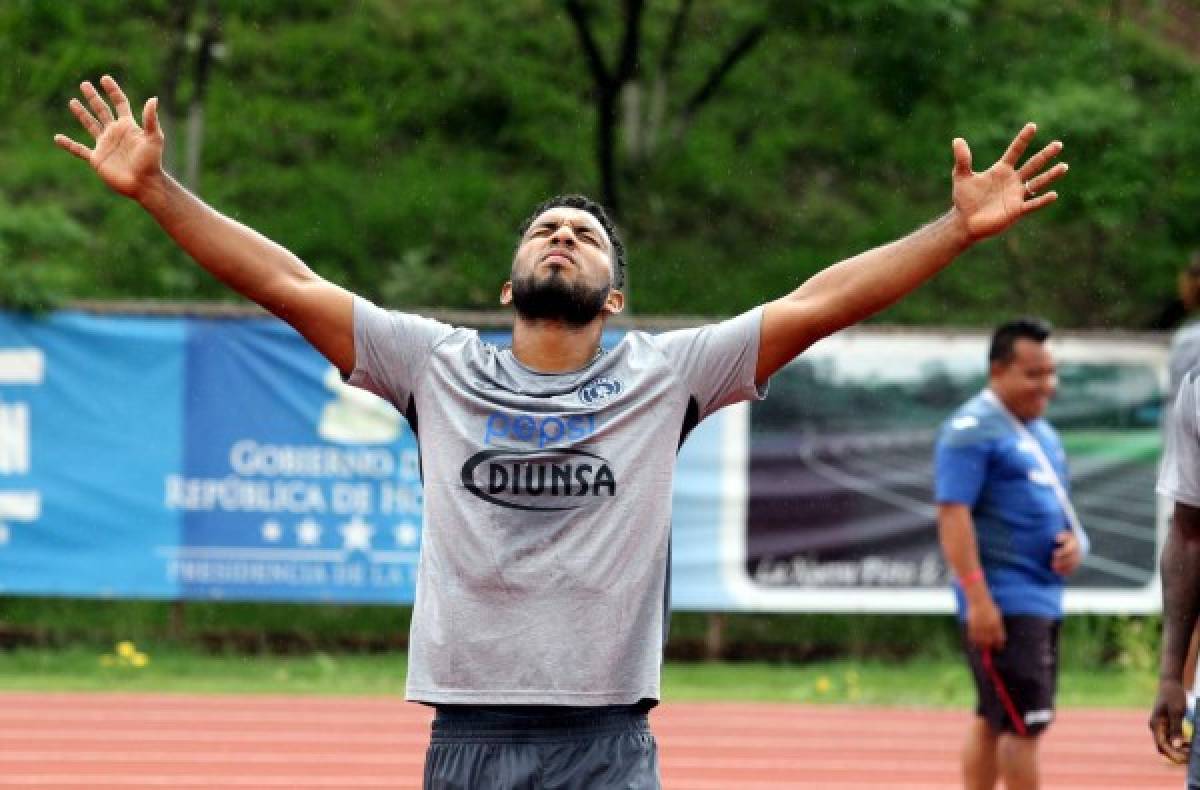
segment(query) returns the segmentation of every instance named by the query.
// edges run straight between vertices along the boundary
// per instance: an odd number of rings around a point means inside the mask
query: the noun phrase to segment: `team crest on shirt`
[[[621,392],[623,388],[621,380],[606,376],[599,376],[582,385],[578,392],[580,400],[584,403],[591,405],[612,398]]]

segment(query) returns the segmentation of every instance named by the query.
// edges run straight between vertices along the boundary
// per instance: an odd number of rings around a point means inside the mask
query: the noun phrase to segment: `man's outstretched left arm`
[[[1031,122],[1018,133],[1003,156],[989,169],[979,174],[972,170],[970,149],[963,138],[954,139],[953,206],[946,214],[902,239],[874,248],[822,270],[786,296],[765,305],[756,375],[760,384],[817,340],[858,322],[888,307],[949,264],[955,257],[976,242],[1007,229],[1024,216],[1057,200],[1057,193],[1043,191],[1068,170],[1065,162],[1047,167],[1063,148],[1059,141],[1052,142],[1018,167],[1021,158],[1037,130]]]

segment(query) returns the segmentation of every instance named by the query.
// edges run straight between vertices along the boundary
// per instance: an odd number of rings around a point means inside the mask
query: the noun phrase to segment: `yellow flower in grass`
[[[143,668],[149,664],[149,658],[145,653],[139,652],[135,652],[130,656],[129,661],[132,666],[136,668]]]
[[[116,648],[117,655],[123,659],[129,660],[138,652],[133,642],[126,640],[117,643]]]

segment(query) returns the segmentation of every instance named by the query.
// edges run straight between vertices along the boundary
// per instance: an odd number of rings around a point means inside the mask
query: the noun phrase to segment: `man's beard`
[[[560,321],[572,327],[581,327],[590,323],[601,313],[610,290],[609,285],[593,288],[581,283],[570,284],[565,281],[558,272],[553,272],[539,282],[532,273],[513,280],[512,289],[513,305],[519,315],[526,319],[535,320]]]

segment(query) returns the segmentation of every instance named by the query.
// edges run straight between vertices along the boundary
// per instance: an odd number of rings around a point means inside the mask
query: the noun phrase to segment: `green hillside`
[[[986,324],[1015,311],[1039,311],[1063,326],[1138,327],[1173,293],[1176,272],[1200,241],[1200,110],[1198,61],[1152,32],[1165,26],[1158,3],[1019,0],[695,0],[676,47],[668,47],[680,0],[647,0],[635,70],[639,112],[618,119],[620,218],[630,249],[630,302],[634,313],[730,314],[779,295],[830,262],[908,231],[947,208],[952,137],[968,138],[978,167],[990,164],[1025,119],[1039,121],[1042,141],[1063,138],[1071,168],[1057,205],[1000,240],[988,242],[879,320],[895,323]],[[507,271],[517,225],[536,201],[560,191],[602,192],[595,150],[596,113],[588,62],[564,3],[541,0],[221,0],[215,2],[10,0],[0,5],[0,107],[0,300],[30,307],[73,298],[213,299],[230,297],[178,253],[138,207],[108,194],[85,167],[50,142],[56,130],[86,139],[65,106],[81,79],[113,73],[136,102],[172,91],[179,112],[168,142],[177,172],[185,168],[189,106],[197,91],[196,60],[202,50],[214,55],[202,97],[203,135],[197,189],[208,201],[290,247],[326,276],[387,304],[492,307]],[[615,68],[625,2],[582,2],[609,68]],[[762,33],[686,124],[680,113],[740,37]],[[662,85],[662,119],[652,111],[655,84]],[[184,23],[174,13],[190,4],[196,10]],[[628,88],[617,107],[633,106]]]

